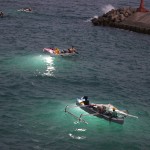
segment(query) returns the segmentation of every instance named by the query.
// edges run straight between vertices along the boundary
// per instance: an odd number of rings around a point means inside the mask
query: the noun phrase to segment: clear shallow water
[[[38,149],[43,150],[54,149],[52,150],[61,149],[96,149],[115,149],[122,150],[126,149],[133,150],[149,149],[150,145],[149,143],[150,133],[149,125],[150,123],[149,119],[150,115],[149,110],[150,103],[149,98],[150,84],[150,71],[149,67],[150,61],[150,47],[149,43],[150,39],[149,35],[140,34],[136,33],[112,28],[94,27],[88,20],[94,16],[102,14],[102,9],[106,5],[110,4],[114,7],[129,5],[125,0],[117,3],[113,1],[68,1],[63,1],[14,1],[10,1],[0,2],[1,8],[7,16],[4,18],[0,19],[0,98],[0,150],[14,149],[17,150]],[[124,125],[122,126],[94,117],[84,117],[89,124],[78,123],[74,118],[64,113],[64,109],[66,105],[74,105],[77,97],[80,97],[87,94],[93,103],[110,103],[121,109],[127,109],[130,113],[139,117],[139,119],[130,118],[126,118]],[[79,50],[79,55],[74,57],[64,58],[53,58],[48,55],[43,53],[42,49],[45,47],[52,47],[67,48],[73,45]],[[33,13],[18,12],[17,10],[23,7],[29,6],[33,8]],[[83,111],[76,107],[73,112],[79,116]],[[138,6],[137,2],[133,0],[131,6]],[[148,7],[150,5],[148,1],[145,1]]]

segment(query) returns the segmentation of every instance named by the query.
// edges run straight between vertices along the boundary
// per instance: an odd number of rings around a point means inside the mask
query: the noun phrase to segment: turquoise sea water
[[[116,8],[129,5],[138,7],[139,3],[135,0],[130,2],[123,0],[119,1],[111,0],[100,1],[96,0],[72,0],[68,1],[56,0],[47,0],[43,1],[37,0],[27,1],[11,0],[0,1],[0,10],[4,11],[6,16],[0,19],[0,150],[71,150],[92,150],[107,150],[111,149],[116,150],[149,150],[150,146],[149,140],[150,138],[150,130],[149,126],[150,122],[150,93],[150,36],[118,29],[106,27],[96,27],[91,24],[90,18],[100,15],[105,11],[112,7]],[[110,103],[121,109],[127,109],[131,114],[139,117],[139,119],[126,117],[124,125],[120,125],[103,120],[92,116],[84,117],[88,124],[80,123],[70,115],[64,113],[64,109],[66,105],[75,105],[76,98],[87,95],[92,103]],[[78,49],[79,55],[70,57],[51,57],[47,54],[43,53],[42,49],[45,47],[58,47],[62,49],[66,49],[72,46],[72,45]],[[28,13],[16,11],[24,7],[29,7],[33,8],[33,13]],[[74,108],[72,111],[79,116],[83,111],[79,108]],[[150,8],[150,2],[145,0],[146,7]]]

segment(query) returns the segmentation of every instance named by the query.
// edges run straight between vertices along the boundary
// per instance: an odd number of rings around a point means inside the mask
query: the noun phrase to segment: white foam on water
[[[95,16],[86,20],[85,22],[91,22],[92,19],[97,18],[99,17],[96,15]]]
[[[81,140],[85,139],[87,137],[83,136],[76,136],[70,133],[69,132],[69,136],[74,139]]]
[[[107,5],[106,4],[103,8],[102,6],[102,12],[105,14],[113,9],[115,9],[115,7],[110,4]]]
[[[76,129],[75,131],[83,132],[87,130],[83,128],[79,128],[81,129]]]

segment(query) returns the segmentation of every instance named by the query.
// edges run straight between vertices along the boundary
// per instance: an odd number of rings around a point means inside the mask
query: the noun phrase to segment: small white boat
[[[108,104],[96,104],[92,103],[92,104],[85,105],[85,99],[83,98],[78,99],[80,98],[78,98],[76,102],[76,105],[78,106],[68,106],[68,104],[65,108],[65,112],[67,112],[73,116],[80,121],[85,122],[83,123],[87,123],[83,118],[83,116],[87,116],[90,115],[95,116],[99,118],[102,118],[108,121],[113,122],[120,124],[123,124],[124,122],[125,117],[130,116],[130,117],[139,118],[136,116],[131,115],[124,111],[122,111],[113,106],[114,105]],[[79,107],[83,110],[89,114],[81,114],[79,117],[75,115],[69,111],[70,108],[74,108],[75,107]],[[100,113],[99,108],[99,107],[103,107],[101,106],[105,107],[105,111],[104,111]],[[116,118],[115,116],[114,118],[112,115],[112,114],[114,108],[117,114]]]
[[[51,56],[71,56],[77,54],[79,53],[74,49],[74,51],[62,50],[61,50],[57,48],[44,48],[43,50],[44,52],[48,52]]]
[[[32,12],[32,9],[30,8],[23,8],[16,11],[28,12]]]

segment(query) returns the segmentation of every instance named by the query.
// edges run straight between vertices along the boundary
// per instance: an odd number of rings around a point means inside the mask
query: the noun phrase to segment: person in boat
[[[68,53],[72,53],[71,49],[69,47],[68,52]]]
[[[32,11],[32,9],[30,8],[28,8],[28,11]]]
[[[0,17],[3,18],[4,14],[1,10],[0,15]]]
[[[78,53],[74,47],[72,46],[70,49],[71,53]]]
[[[117,111],[116,113],[115,108],[113,108],[113,112],[111,114],[111,118],[117,118]]]
[[[57,47],[54,51],[54,53],[58,55],[59,53],[60,55],[60,51]]]
[[[85,96],[83,97],[84,101],[83,100],[84,105],[89,105],[89,103],[88,96]]]
[[[76,51],[74,47],[72,45],[72,47],[68,49],[68,53],[75,53],[75,51]]]
[[[33,10],[30,8],[23,8],[24,11],[29,11],[29,12]]]

